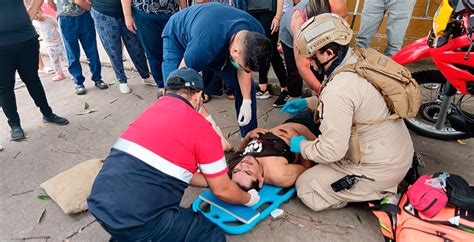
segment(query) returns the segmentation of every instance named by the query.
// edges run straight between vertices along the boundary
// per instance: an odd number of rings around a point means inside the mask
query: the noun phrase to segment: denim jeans
[[[164,86],[167,86],[167,80],[170,73],[178,68],[180,63],[184,56],[185,48],[187,47],[181,45],[174,34],[170,34],[172,35],[163,36],[163,49],[162,72],[162,78],[164,81]]]
[[[148,58],[152,74],[156,83],[160,88],[164,87],[164,83],[162,73],[163,51],[163,40],[161,36],[163,30],[165,26],[172,14],[149,14],[139,10],[133,8],[133,14],[137,29],[137,35],[140,40]]]
[[[388,43],[386,48],[384,54],[388,56],[392,56],[400,50],[403,44],[403,39],[410,21],[410,19],[416,0],[366,0],[361,15],[361,25],[356,38],[356,45],[363,48],[369,48],[372,39],[377,32],[383,20],[385,12],[387,12],[387,37]]]
[[[8,123],[11,127],[16,126],[20,126],[20,118],[17,109],[14,87],[15,87],[15,71],[18,71],[19,74],[34,102],[44,116],[48,116],[52,114],[52,110],[47,101],[45,92],[40,79],[38,76],[38,62],[40,45],[37,38],[33,38],[33,39],[20,43],[4,46],[0,46],[0,105],[8,120]]]
[[[123,51],[122,44],[122,40],[127,50],[131,59],[139,74],[143,78],[149,78],[149,71],[144,50],[136,35],[127,29],[124,18],[117,18],[103,14],[93,9],[91,11],[97,31],[105,50],[110,60],[117,79],[121,83],[127,83],[127,78],[124,71],[122,55]]]
[[[111,236],[110,241],[155,241],[161,241],[165,242],[170,241],[187,241],[191,242],[198,241],[206,241],[215,242],[226,241],[224,232],[217,226],[211,222],[200,213],[193,212],[192,210],[179,207],[172,207],[165,210],[153,220],[141,226],[128,229],[124,229],[116,230],[108,227],[99,221],[101,225]]]
[[[224,82],[225,86],[231,90],[235,96],[235,106],[236,116],[238,117],[243,99],[238,80],[236,70],[232,65],[227,64],[222,69],[218,70],[214,68],[207,67],[202,70],[205,92],[211,95],[221,93],[222,87],[222,79]],[[166,80],[169,75],[173,70],[177,69],[184,55],[185,47],[181,46],[174,35],[172,34],[168,36],[164,36],[163,41],[163,76]],[[257,108],[256,91],[254,82],[252,80],[251,95],[252,117],[249,124],[240,127],[240,131],[241,137],[245,137],[246,134],[258,126],[257,117]]]
[[[82,73],[82,68],[80,62],[80,52],[79,41],[87,57],[90,70],[92,74],[91,80],[95,81],[99,81],[102,79],[101,74],[101,65],[97,48],[95,28],[93,20],[89,12],[86,12],[79,16],[59,16],[58,18],[64,44],[66,51],[69,67],[69,71],[73,78],[76,85],[83,85],[85,78]]]

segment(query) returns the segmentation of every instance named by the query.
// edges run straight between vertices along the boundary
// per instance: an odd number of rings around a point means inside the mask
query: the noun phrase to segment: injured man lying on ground
[[[237,158],[230,162],[229,167],[229,175],[235,183],[245,191],[253,189],[259,190],[265,183],[283,187],[290,187],[294,185],[298,176],[306,170],[314,165],[313,161],[303,159],[300,154],[291,152],[289,144],[292,137],[303,136],[309,140],[314,140],[320,134],[317,126],[313,121],[313,112],[309,109],[301,113],[288,119],[284,123],[273,128],[267,129],[257,128],[249,132],[244,138],[237,152]],[[207,187],[207,183],[201,173],[195,173],[192,179],[191,183],[201,187]]]
[[[290,151],[290,141],[292,137],[300,136],[304,136],[309,140],[314,140],[319,135],[319,131],[313,121],[313,112],[308,110],[287,120],[282,124],[270,129],[257,128],[247,134],[244,138],[237,152],[238,156],[229,166],[229,174],[232,180],[245,191],[252,189],[258,190],[266,183],[281,187],[290,187],[294,185],[298,176],[306,170],[314,165],[313,161],[303,159],[301,155]]]

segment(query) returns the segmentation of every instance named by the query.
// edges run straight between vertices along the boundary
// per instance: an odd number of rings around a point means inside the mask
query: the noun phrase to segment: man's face
[[[232,181],[244,187],[250,187],[253,181],[260,181],[260,179],[263,179],[262,174],[262,172],[258,162],[253,156],[245,156],[234,168],[232,172]]]
[[[319,68],[317,64],[316,65],[316,60],[319,60],[320,63],[324,63],[328,61],[329,60],[333,57],[333,55],[329,55],[327,51],[321,53],[318,51],[316,51],[314,56],[310,58],[311,65],[317,72]],[[324,67],[323,65],[323,71],[326,71],[329,65],[325,65]]]
[[[232,64],[237,70],[246,72],[247,73],[251,73],[252,70],[243,64],[242,55],[240,52],[239,54],[231,55],[231,60]]]
[[[230,54],[230,60],[232,64],[237,70],[246,72],[247,73],[251,73],[252,70],[243,63],[245,63],[242,52],[243,48],[242,44],[235,41],[234,42],[235,39],[237,34],[234,34],[231,39],[230,42],[229,50]]]

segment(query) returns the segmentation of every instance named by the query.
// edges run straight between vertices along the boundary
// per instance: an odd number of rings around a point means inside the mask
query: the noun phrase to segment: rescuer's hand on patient
[[[307,140],[304,136],[294,136],[290,141],[290,148],[291,152],[300,153],[301,153],[301,147],[300,149],[301,143],[302,141]]]
[[[292,115],[298,114],[299,113],[308,107],[308,104],[305,98],[299,98],[301,99],[297,99],[289,101],[281,108],[280,113],[287,112]]]
[[[252,189],[248,191],[248,194],[250,194],[250,201],[245,204],[244,205],[248,207],[254,206],[255,205],[259,202],[260,198],[260,197],[258,193],[255,189]]]
[[[252,117],[252,110],[251,106],[252,102],[250,99],[243,99],[242,104],[240,108],[240,112],[238,118],[238,122],[239,126],[244,126],[250,123],[250,121]]]

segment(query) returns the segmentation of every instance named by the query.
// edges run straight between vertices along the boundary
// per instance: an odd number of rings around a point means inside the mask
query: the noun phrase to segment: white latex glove
[[[243,99],[242,104],[240,108],[240,112],[237,120],[239,125],[240,126],[244,126],[250,123],[250,121],[252,117],[252,109],[251,107],[252,101],[248,99]]]
[[[258,193],[255,189],[252,189],[248,191],[248,195],[249,193],[251,197],[250,200],[250,201],[245,204],[244,205],[248,207],[254,206],[255,205],[259,202],[260,198],[259,194]]]

